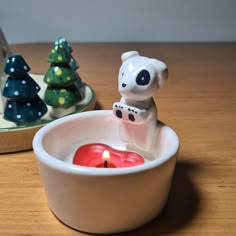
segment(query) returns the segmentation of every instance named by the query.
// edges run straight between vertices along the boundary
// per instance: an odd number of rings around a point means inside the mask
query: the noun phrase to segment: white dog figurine
[[[168,77],[168,72],[166,64],[158,60],[142,56],[141,57],[137,51],[130,51],[122,54],[121,58],[122,64],[119,71],[118,82],[118,90],[121,96],[122,96],[120,102],[113,103],[113,109],[114,115],[122,120],[120,130],[121,139],[127,143],[131,143],[145,150],[149,149],[152,144],[157,124],[157,109],[153,97],[156,90],[160,88]]]

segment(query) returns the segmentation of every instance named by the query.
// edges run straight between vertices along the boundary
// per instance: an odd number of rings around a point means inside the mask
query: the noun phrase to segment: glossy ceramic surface
[[[2,113],[0,113],[0,153],[4,153],[20,151],[25,150],[32,149],[32,141],[35,134],[42,126],[54,120],[55,118],[51,116],[51,112],[52,108],[48,106],[48,112],[40,119],[34,122],[29,123],[18,126],[15,123],[5,120]],[[88,110],[93,110],[96,102],[95,92],[89,85],[85,84],[84,89],[84,98],[77,104],[76,109],[71,111],[71,113],[76,113]],[[43,75],[30,74],[37,82],[40,85],[41,89],[39,93],[40,97],[43,97],[44,92],[46,88],[46,84],[43,81]]]
[[[148,151],[152,148],[153,137],[155,136],[156,122],[158,118],[157,109],[153,96],[158,89],[162,86],[167,79],[168,73],[167,65],[163,62],[159,60],[142,56],[136,51],[128,51],[121,55],[122,64],[121,65],[118,76],[118,90],[121,96],[120,101],[113,104],[113,112],[116,117],[123,121],[122,128],[123,138],[124,142],[129,142],[134,144],[139,147]]]
[[[40,174],[45,190],[50,208],[59,219],[67,225],[78,230],[94,233],[114,233],[127,231],[138,227],[148,222],[158,215],[166,203],[171,185],[174,170],[179,146],[179,141],[175,132],[165,124],[158,122],[158,136],[156,142],[156,148],[152,149],[152,152],[146,152],[136,147],[125,144],[120,137],[119,120],[113,115],[113,111],[108,110],[106,111],[91,111],[67,116],[54,121],[41,128],[36,134],[33,141],[33,147],[38,165]],[[145,160],[144,164],[132,167],[120,168],[95,168],[78,166],[71,163],[75,152],[79,146],[89,143],[99,143],[97,142],[106,144],[112,147],[130,151],[135,151],[141,154]]]

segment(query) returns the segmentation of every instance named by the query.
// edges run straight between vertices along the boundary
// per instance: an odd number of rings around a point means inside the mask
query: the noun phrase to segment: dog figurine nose
[[[123,88],[127,86],[127,84],[126,83],[122,83],[122,86]]]

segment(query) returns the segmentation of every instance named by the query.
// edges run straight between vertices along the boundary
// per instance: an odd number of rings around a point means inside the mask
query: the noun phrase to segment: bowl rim
[[[70,115],[60,118],[49,123],[44,126],[38,130],[33,139],[32,145],[34,153],[37,159],[44,164],[53,169],[56,169],[62,172],[77,175],[101,176],[120,175],[125,175],[144,171],[160,166],[165,163],[176,155],[179,149],[179,140],[178,136],[172,128],[161,122],[169,131],[173,137],[174,141],[171,150],[167,154],[163,154],[157,159],[145,163],[141,165],[131,167],[117,168],[100,168],[88,167],[80,166],[60,160],[49,154],[43,147],[42,142],[43,138],[46,134],[48,132],[56,127],[71,121],[73,121],[81,117],[82,118],[84,117],[97,115],[100,116],[113,116],[113,110],[95,110],[93,111],[87,111],[80,113]]]

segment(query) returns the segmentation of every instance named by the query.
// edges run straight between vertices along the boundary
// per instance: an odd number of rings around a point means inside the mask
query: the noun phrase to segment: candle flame
[[[110,158],[110,154],[108,150],[104,150],[103,154],[102,155],[102,159],[104,160],[108,160]]]

